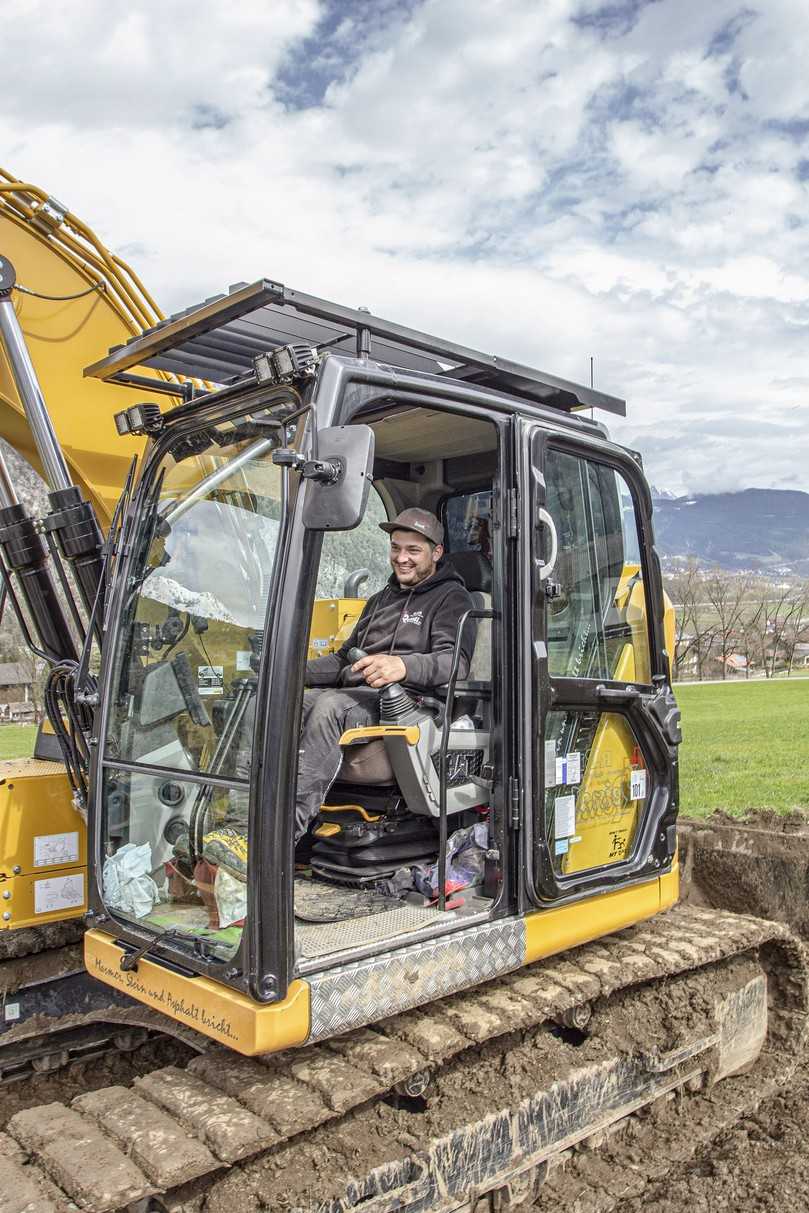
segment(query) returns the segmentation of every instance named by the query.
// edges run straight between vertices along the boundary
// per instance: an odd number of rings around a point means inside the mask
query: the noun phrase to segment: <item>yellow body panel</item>
[[[665,906],[661,904],[662,878],[646,882],[565,906],[538,911],[525,916],[526,942],[525,964],[577,947],[650,918],[673,903],[667,900]],[[675,898],[679,879],[677,870],[673,870],[671,876],[664,878],[673,883]],[[671,896],[672,886],[671,882],[666,889],[666,897]]]
[[[0,763],[0,929],[12,930],[80,916],[86,912],[86,829],[84,821],[72,804],[69,782],[62,764],[31,759],[21,759]]]
[[[660,894],[660,912],[665,911],[679,902],[680,889],[679,876],[679,855],[676,853],[670,873],[659,878]]]
[[[145,958],[138,961],[136,972],[121,971],[120,962],[126,952],[108,935],[94,928],[84,935],[85,967],[90,975],[152,1008],[242,1054],[252,1056],[279,1051],[305,1042],[310,1030],[310,1000],[308,983],[294,980],[284,1001],[270,1004],[259,1004],[240,993],[205,978],[183,976]]]
[[[329,654],[339,649],[350,634],[365,605],[365,600],[357,598],[317,599],[313,608],[307,657],[310,659]]]

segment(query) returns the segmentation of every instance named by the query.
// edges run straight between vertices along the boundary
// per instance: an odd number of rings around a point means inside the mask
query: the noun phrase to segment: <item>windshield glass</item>
[[[151,490],[142,495],[130,569],[119,622],[104,749],[106,857],[103,875],[105,899],[111,910],[193,942],[198,953],[230,956],[238,946],[244,910],[248,796],[257,677],[266,611],[283,516],[282,470],[271,462],[273,450],[288,440],[283,428],[266,419],[219,426],[176,442],[150,480]],[[144,766],[147,770],[126,770],[120,764]],[[203,783],[183,776],[207,776]]]

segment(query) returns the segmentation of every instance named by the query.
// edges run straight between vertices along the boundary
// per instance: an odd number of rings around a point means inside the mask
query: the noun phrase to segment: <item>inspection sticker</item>
[[[576,833],[576,799],[574,794],[561,797],[557,797],[554,804],[555,814],[555,828],[554,832],[556,839],[569,838]]]
[[[5,1004],[4,1013],[5,1022],[11,1022],[19,1020],[20,1016],[20,1002],[11,1002]]]
[[[572,752],[564,756],[557,757],[555,761],[556,771],[556,777],[555,781],[557,785],[573,785],[581,783],[581,752]]]
[[[569,838],[556,839],[554,850],[556,856],[565,855],[569,850]]]
[[[545,740],[544,754],[545,784],[546,788],[553,787],[558,780],[556,778],[556,740]]]
[[[198,691],[200,695],[218,695],[224,690],[224,666],[200,665],[198,669]]]
[[[633,801],[644,799],[646,795],[647,783],[647,773],[645,769],[632,769],[630,779],[630,800]]]
[[[73,875],[38,880],[34,881],[34,909],[36,914],[43,914],[81,906],[84,901],[84,878],[82,873]]]
[[[79,858],[79,832],[68,832],[34,837],[33,856],[33,867],[59,866],[77,862]]]
[[[240,650],[236,652],[235,667],[236,671],[251,671],[251,650]]]

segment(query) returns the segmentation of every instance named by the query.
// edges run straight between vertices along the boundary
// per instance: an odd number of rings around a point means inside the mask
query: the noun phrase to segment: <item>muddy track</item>
[[[740,1081],[737,1116],[789,1075],[799,1052],[806,1024],[807,985],[803,951],[783,926],[682,905],[648,923],[467,992],[332,1041],[253,1061],[216,1048],[182,1066],[171,1066],[137,1077],[131,1087],[117,1085],[14,1115],[0,1139],[0,1193],[15,1192],[14,1203],[0,1195],[0,1213],[39,1213],[73,1206],[103,1213],[162,1192],[164,1208],[234,1213],[261,1208],[349,1209],[364,1200],[382,1209],[386,1190],[433,1182],[443,1134],[482,1121],[474,1167],[484,1172],[494,1135],[512,1133],[513,1109],[572,1069],[593,1073],[618,1057],[626,1068],[639,1048],[669,1050],[708,1013],[709,993],[738,966],[760,965],[768,975],[770,1004],[769,1046],[754,1079],[723,1081],[715,1104],[732,1107],[723,1094]],[[594,1006],[593,1025],[585,1035],[549,1029],[587,1004]],[[559,1143],[576,1134],[558,1110],[547,1157],[560,1158]],[[427,1099],[395,1095],[404,1083],[415,1091],[427,1075],[433,1076]],[[682,1065],[664,1077],[670,1086],[682,1086],[689,1073]],[[547,1183],[566,1180],[567,1172],[556,1167]],[[683,1104],[698,1109],[706,1125],[710,1120],[702,1104]],[[714,1109],[714,1096],[692,1096]],[[347,1200],[331,1202],[343,1190]]]
[[[712,1090],[696,1093],[684,1089],[665,1097],[615,1126],[614,1131],[591,1144],[560,1157],[529,1206],[537,1213],[557,1213],[562,1206],[570,1213],[637,1213],[654,1205],[663,1213],[680,1213],[690,1205],[691,1178],[704,1160],[711,1160],[724,1137],[757,1115],[762,1105],[788,1084],[791,1071],[783,1065],[783,1057],[771,1052],[764,1054],[754,1073],[728,1078]],[[740,1175],[750,1166],[743,1154],[737,1161]],[[749,1189],[742,1179],[733,1186],[737,1194]],[[744,1204],[730,1202],[728,1208],[739,1213]],[[714,1204],[703,1206],[713,1212]]]

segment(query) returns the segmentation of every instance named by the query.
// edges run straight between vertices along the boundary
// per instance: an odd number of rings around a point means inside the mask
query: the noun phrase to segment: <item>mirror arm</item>
[[[303,478],[327,484],[337,484],[345,471],[344,465],[341,460],[331,461],[307,458],[290,448],[280,448],[273,451],[272,460],[274,464],[299,471]]]

